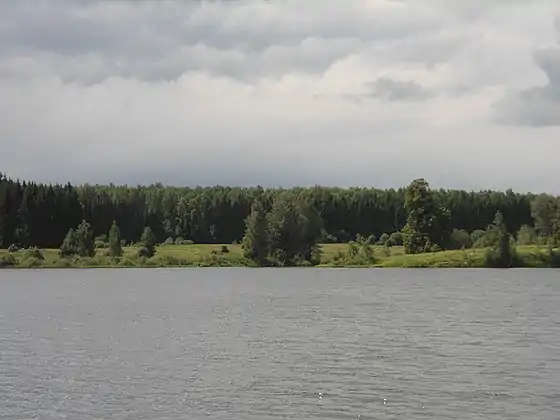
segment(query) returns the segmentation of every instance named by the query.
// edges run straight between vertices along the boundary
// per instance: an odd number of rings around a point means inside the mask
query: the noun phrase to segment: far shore
[[[149,259],[136,257],[138,247],[125,247],[123,257],[118,261],[111,260],[106,254],[106,249],[97,249],[94,258],[74,258],[70,259],[60,258],[56,249],[48,249],[42,250],[43,259],[26,257],[24,250],[10,253],[6,250],[0,250],[0,261],[10,254],[15,264],[5,265],[1,268],[120,268],[211,267],[251,267],[255,265],[243,257],[243,251],[240,245],[191,244],[193,245],[163,245],[158,247],[155,256]],[[405,255],[402,247],[394,247],[372,246],[374,257],[372,262],[363,263],[349,262],[345,259],[349,244],[322,244],[320,263],[313,267],[333,268],[485,268],[485,249],[468,249],[421,254]],[[536,246],[521,246],[517,248],[520,262],[519,267],[536,268],[545,268],[551,266],[548,260],[546,247]]]

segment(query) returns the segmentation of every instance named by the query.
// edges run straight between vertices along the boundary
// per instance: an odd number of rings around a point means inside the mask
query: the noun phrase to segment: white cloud
[[[557,189],[547,181],[560,175],[556,162],[548,156],[558,155],[560,59],[555,49],[536,49],[557,42],[553,24],[554,2],[545,0],[522,1],[396,0],[223,1],[189,2],[96,2],[85,0],[70,2],[20,0],[0,3],[0,170],[14,176],[43,180],[88,182],[168,182],[176,184],[261,184],[266,185],[319,184],[399,186],[416,176],[424,176],[436,186],[478,188]],[[496,112],[500,121],[522,125],[549,125],[545,130],[495,125]]]

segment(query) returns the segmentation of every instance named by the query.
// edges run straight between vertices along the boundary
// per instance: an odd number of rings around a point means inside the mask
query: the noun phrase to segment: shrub
[[[451,234],[449,249],[456,249],[454,250],[462,249],[471,248],[473,243],[470,235],[465,230],[459,229],[454,229]]]
[[[25,267],[30,267],[28,268],[35,267],[41,267],[43,264],[43,260],[41,259],[36,258],[32,257],[28,257],[28,258],[23,259],[20,264],[20,266]]]
[[[169,237],[160,245],[165,246],[173,245],[175,244],[175,240],[173,238]]]
[[[403,246],[404,241],[403,240],[403,235],[402,233],[397,231],[397,232],[392,233],[389,237],[387,242],[389,246]]]
[[[108,244],[106,242],[97,240],[96,242],[95,240],[95,248],[98,249],[104,249],[108,248]]]
[[[140,258],[150,258],[155,254],[153,250],[149,249],[148,247],[142,246],[142,247],[138,249],[137,256]]]
[[[550,248],[548,254],[548,263],[550,267],[556,268],[560,268],[560,249],[554,248],[556,249]]]
[[[20,250],[19,246],[15,244],[11,244],[8,248],[8,252],[12,253],[14,252],[18,252]]]
[[[65,268],[72,267],[73,264],[72,263],[69,259],[65,258],[60,258],[56,260],[54,266],[60,268]]]
[[[194,241],[190,240],[183,239],[182,237],[179,237],[175,239],[175,244],[178,245],[190,245],[194,244]]]
[[[0,268],[3,268],[15,266],[18,264],[18,261],[13,255],[10,254],[0,257]]]
[[[223,245],[222,245],[221,249],[221,253],[226,254],[224,253],[229,253],[230,251],[228,247],[229,246]]]
[[[387,244],[388,241],[390,237],[389,234],[385,233],[383,233],[380,237],[377,243],[379,245],[383,245]]]
[[[43,261],[44,260],[44,256],[42,250],[41,250],[36,247],[30,247],[24,251],[23,258],[27,259],[31,258]]]

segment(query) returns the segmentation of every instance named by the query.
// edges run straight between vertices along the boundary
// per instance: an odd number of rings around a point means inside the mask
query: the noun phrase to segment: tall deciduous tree
[[[313,263],[318,252],[318,242],[321,235],[321,219],[319,214],[310,203],[302,199],[298,199],[294,194],[285,193],[280,195],[274,200],[271,211],[268,216],[268,227],[270,242],[270,254],[282,265],[295,265],[305,261]]]
[[[450,213],[436,201],[435,197],[428,184],[424,179],[420,178],[413,181],[406,190],[404,208],[407,214],[407,222],[403,230],[405,252],[412,254],[432,251],[445,248],[449,241],[452,229],[450,223]]]

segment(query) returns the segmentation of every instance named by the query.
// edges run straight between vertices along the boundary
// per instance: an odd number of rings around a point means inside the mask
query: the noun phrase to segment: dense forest
[[[22,247],[59,248],[69,230],[78,228],[83,219],[89,223],[94,236],[107,235],[114,220],[125,243],[138,243],[146,227],[150,228],[158,243],[176,239],[201,243],[227,243],[241,242],[244,237],[248,218],[254,203],[258,202],[264,212],[270,211],[276,198],[287,193],[315,209],[321,219],[321,242],[346,242],[356,239],[357,235],[379,239],[404,229],[410,212],[405,209],[406,188],[384,190],[372,188],[331,188],[321,187],[282,189],[215,187],[178,188],[158,184],[147,186],[54,185],[17,181],[0,174],[0,247],[6,248],[14,243]],[[471,232],[484,230],[493,223],[497,212],[502,214],[507,230],[515,236],[522,227],[534,227],[542,236],[550,236],[558,211],[558,199],[552,196],[490,191],[431,190],[437,206],[445,209],[449,228]]]

